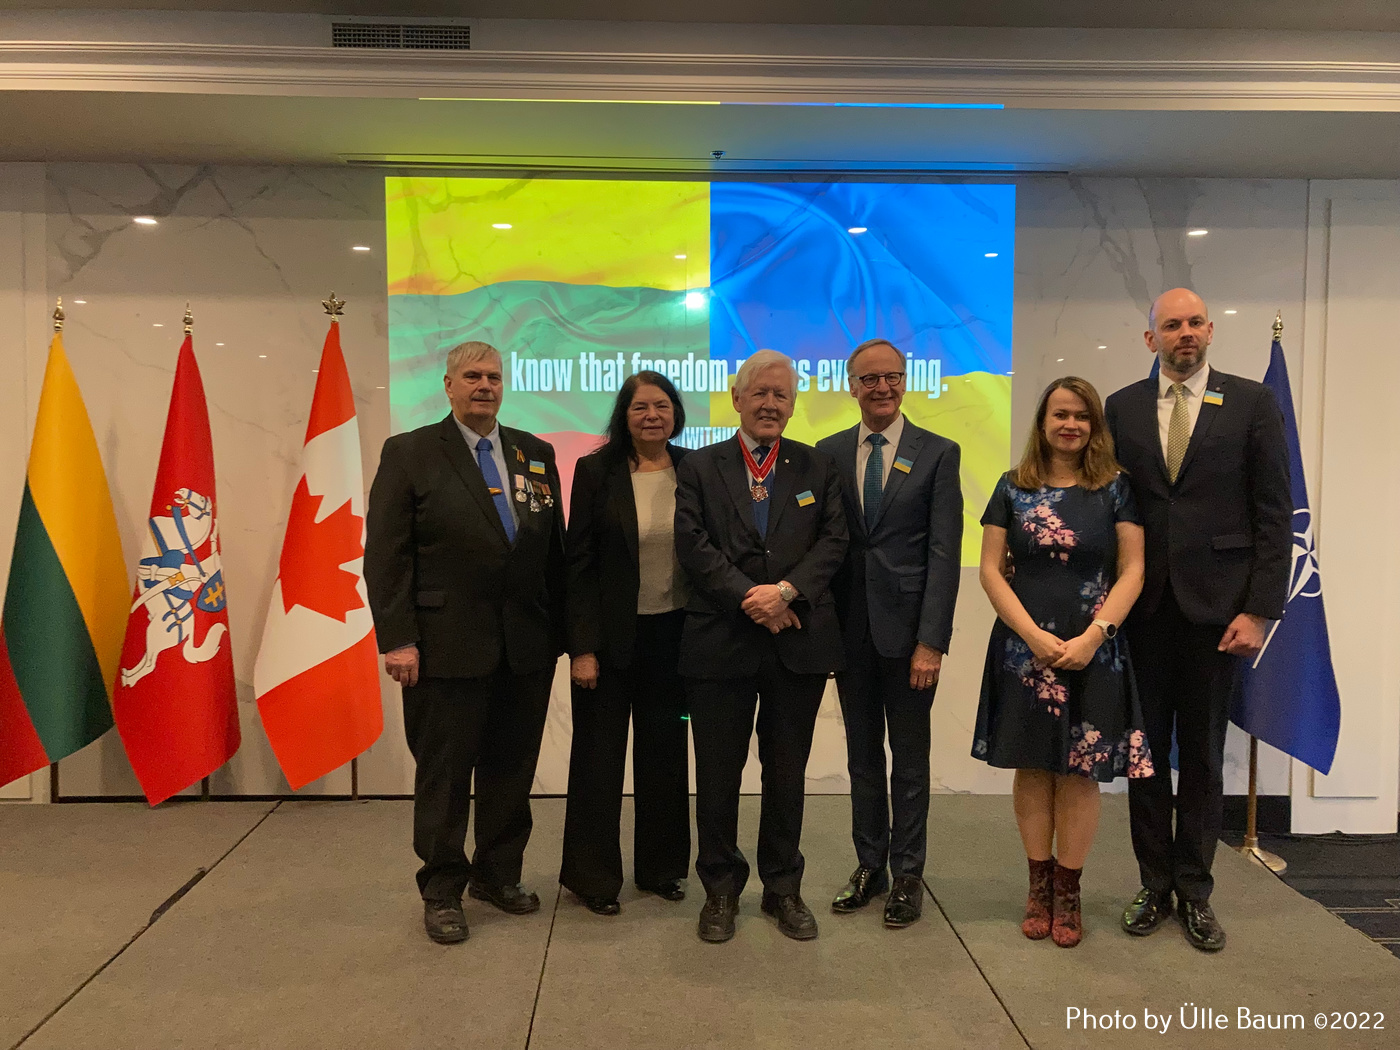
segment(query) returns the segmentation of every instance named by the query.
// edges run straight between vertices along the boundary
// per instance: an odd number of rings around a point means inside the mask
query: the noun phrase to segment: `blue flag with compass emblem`
[[[1324,774],[1330,771],[1337,745],[1340,720],[1340,701],[1332,665],[1319,570],[1295,416],[1285,360],[1280,342],[1275,338],[1264,382],[1273,392],[1282,411],[1289,454],[1293,507],[1292,568],[1283,618],[1267,627],[1264,648],[1256,659],[1245,666],[1232,706],[1231,720],[1246,731]]]

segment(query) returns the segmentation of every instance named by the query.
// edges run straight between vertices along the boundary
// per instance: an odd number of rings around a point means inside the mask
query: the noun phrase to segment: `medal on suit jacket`
[[[763,483],[776,464],[780,438],[775,438],[762,464],[756,462],[746,443],[741,436],[736,435],[746,467],[754,480],[750,487],[751,498],[755,502],[761,502],[769,498],[768,489]]]

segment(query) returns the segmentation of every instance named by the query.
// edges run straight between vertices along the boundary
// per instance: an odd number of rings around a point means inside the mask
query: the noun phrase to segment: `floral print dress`
[[[972,754],[993,766],[1078,774],[1105,782],[1120,776],[1136,778],[1153,775],[1153,766],[1124,634],[1103,642],[1087,667],[1078,671],[1055,670],[1037,661],[1028,644],[999,619],[991,632],[983,679]],[[1117,561],[1116,522],[1141,523],[1126,476],[1122,475],[1096,492],[1079,487],[1020,490],[1003,474],[980,522],[1005,528],[1015,568],[1011,586],[1027,612],[1041,628],[1067,641],[1084,632],[1096,617],[1112,585]]]

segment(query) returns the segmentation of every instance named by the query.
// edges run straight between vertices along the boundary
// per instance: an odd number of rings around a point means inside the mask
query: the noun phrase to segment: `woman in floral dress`
[[[1015,769],[1013,805],[1030,868],[1030,889],[1022,931],[1032,940],[1051,936],[1061,947],[1073,947],[1083,936],[1078,881],[1097,828],[1100,808],[1099,784],[1120,776],[1143,777],[1154,773],[1125,639],[1117,631],[1143,586],[1143,532],[1127,479],[1116,461],[1098,392],[1084,379],[1069,377],[1052,382],[1041,398],[1021,463],[1000,479],[984,515],[980,579],[999,617],[990,636],[972,754],[996,767]]]

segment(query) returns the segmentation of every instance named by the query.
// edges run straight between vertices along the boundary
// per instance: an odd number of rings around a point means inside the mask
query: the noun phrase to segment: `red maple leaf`
[[[286,536],[279,563],[284,611],[289,613],[296,604],[344,623],[348,612],[365,606],[357,590],[359,576],[339,566],[363,556],[362,532],[363,518],[353,515],[349,500],[319,522],[315,518],[324,497],[311,495],[304,475],[293,497]]]

